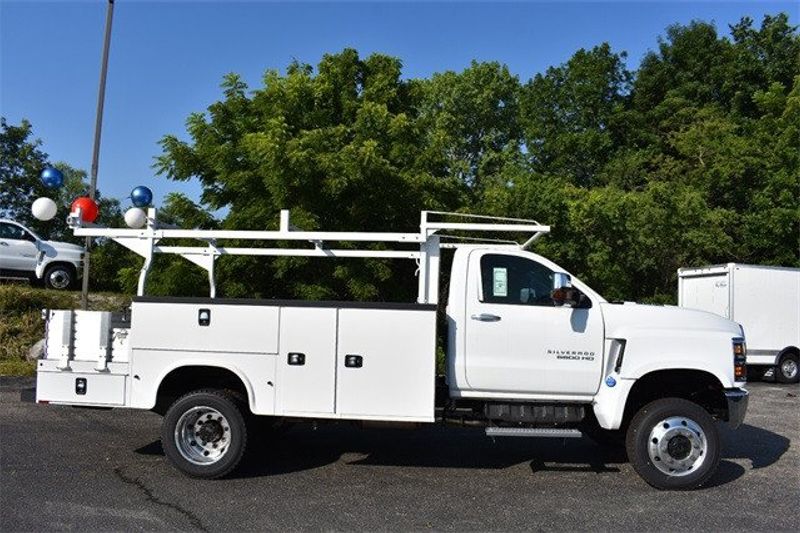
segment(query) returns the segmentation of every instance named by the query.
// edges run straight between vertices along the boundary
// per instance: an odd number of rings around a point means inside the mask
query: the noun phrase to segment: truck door
[[[474,250],[469,257],[466,317],[466,380],[471,390],[503,393],[589,395],[597,391],[600,383],[603,355],[603,325],[601,311],[595,301],[590,308],[575,308],[556,306],[550,298],[554,272],[525,252],[497,252]]]

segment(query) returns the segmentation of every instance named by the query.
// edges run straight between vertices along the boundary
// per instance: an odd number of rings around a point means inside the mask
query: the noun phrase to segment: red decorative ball
[[[73,201],[71,208],[71,212],[75,212],[77,209],[81,209],[81,219],[86,222],[92,223],[97,219],[99,212],[99,207],[95,201],[88,197],[80,197]]]

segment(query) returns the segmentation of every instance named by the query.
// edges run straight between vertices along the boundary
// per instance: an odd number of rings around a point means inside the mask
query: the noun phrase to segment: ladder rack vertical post
[[[420,244],[420,256],[418,260],[418,295],[417,302],[421,304],[427,303],[427,246],[427,211],[422,211],[420,215],[420,234],[424,240]]]
[[[418,303],[437,304],[438,300],[439,267],[440,247],[440,240],[438,236],[431,234],[428,224],[428,211],[421,211],[420,233],[424,241],[420,246],[419,270],[418,285]]]
[[[156,219],[156,208],[149,208],[147,214],[146,237],[148,244],[144,251],[144,262],[140,272],[137,287],[137,296],[144,296],[147,275],[151,266],[154,252],[153,248],[155,243],[154,234],[157,222]]]
[[[216,298],[215,268],[215,264],[216,254],[212,253],[209,258],[208,274],[210,289],[209,293],[211,298]]]

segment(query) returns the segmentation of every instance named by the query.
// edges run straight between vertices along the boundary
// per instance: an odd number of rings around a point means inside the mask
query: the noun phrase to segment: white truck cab
[[[82,264],[84,251],[83,247],[69,243],[43,239],[30,229],[12,220],[0,219],[0,277],[17,279],[40,280],[49,288],[62,290],[74,287],[82,271]]]
[[[151,209],[147,229],[107,229],[82,224],[78,216],[71,217],[76,236],[107,236],[146,257],[137,295],[128,314],[62,310],[48,311],[47,346],[39,363],[36,398],[41,403],[148,409],[164,414],[162,443],[168,459],[187,475],[214,479],[233,471],[245,450],[250,420],[349,420],[479,426],[490,436],[572,438],[587,434],[596,440],[623,443],[638,474],[659,489],[693,489],[708,480],[719,462],[721,445],[717,421],[740,425],[749,400],[744,386],[745,344],[740,325],[710,313],[670,307],[610,303],[550,260],[526,250],[531,241],[550,229],[534,221],[477,217],[479,222],[434,222],[431,215],[458,217],[466,215],[422,212],[420,234],[303,232],[292,228],[283,212],[279,231],[245,232],[161,229]],[[215,298],[214,258],[223,255],[296,255],[316,257],[386,257],[410,259],[420,262],[418,303],[319,302]],[[145,296],[146,276],[153,253],[176,253],[208,270],[212,296],[206,298],[169,298]],[[438,284],[440,253],[454,248],[446,306],[447,356],[445,376],[436,376]],[[533,232],[523,245],[506,241],[446,239],[451,231]],[[236,248],[222,246],[220,239],[308,241],[311,248]],[[397,242],[402,250],[332,249],[326,243],[345,241]],[[162,244],[165,239],[190,237],[207,240],[208,247],[172,247]]]

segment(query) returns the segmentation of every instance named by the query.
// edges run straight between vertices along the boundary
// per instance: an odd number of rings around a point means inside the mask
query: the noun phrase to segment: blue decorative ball
[[[52,167],[46,167],[42,172],[40,178],[44,185],[49,188],[58,188],[62,186],[64,182],[64,177],[62,172],[56,168]]]
[[[153,193],[148,187],[142,186],[136,186],[131,192],[131,199],[134,206],[141,208],[147,207],[151,205],[153,197]]]

